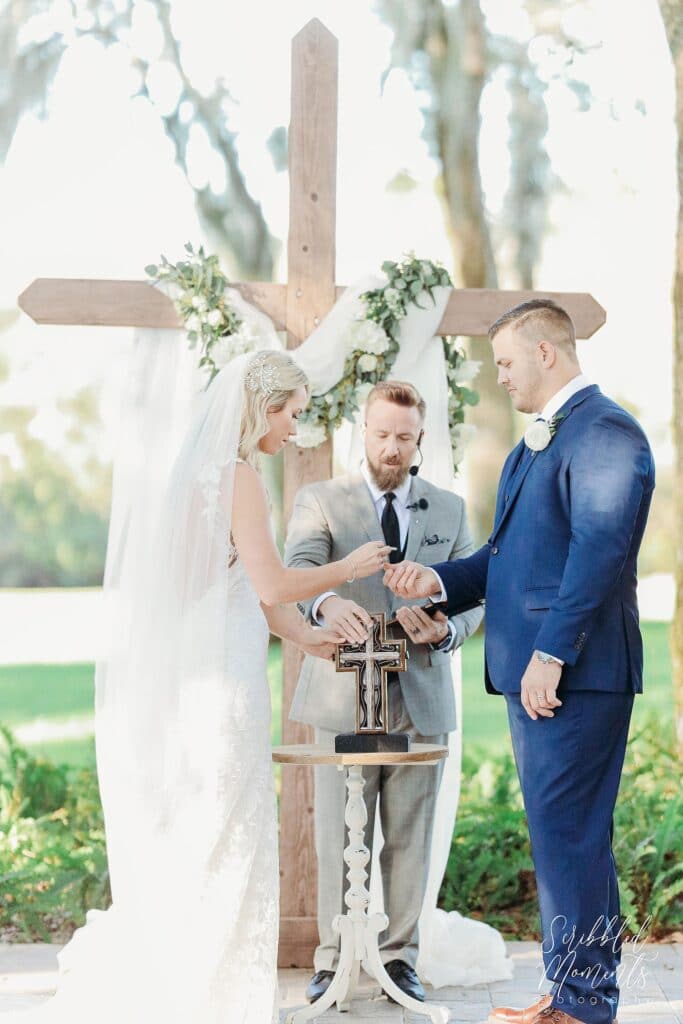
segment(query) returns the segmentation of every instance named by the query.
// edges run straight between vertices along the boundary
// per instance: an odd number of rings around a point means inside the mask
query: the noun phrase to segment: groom
[[[527,1010],[493,1009],[491,1024],[611,1024],[617,1012],[621,921],[615,864],[611,846],[613,814],[623,762],[634,694],[642,691],[642,650],[636,595],[636,563],[654,487],[654,463],[647,440],[637,421],[587,380],[578,365],[573,324],[566,312],[549,300],[534,300],[515,307],[496,321],[489,330],[498,377],[518,411],[541,414],[507,459],[500,480],[493,531],[486,545],[470,557],[425,568],[417,565],[387,566],[385,581],[398,596],[422,599],[439,593],[453,607],[486,596],[486,689],[506,698],[513,747],[526,809],[540,905],[545,972],[553,991]]]
[[[368,539],[384,539],[395,548],[392,562],[404,557],[428,563],[469,554],[472,550],[463,499],[420,478],[413,464],[420,454],[425,403],[412,384],[393,381],[376,384],[367,398],[364,429],[365,459],[360,471],[303,488],[297,495],[289,529],[285,556],[288,566],[316,566],[343,556]],[[392,732],[406,732],[417,742],[447,743],[447,733],[456,727],[450,655],[477,628],[483,615],[479,607],[448,619],[440,611],[433,617],[394,598],[378,576],[346,584],[338,594],[325,593],[301,608],[312,619],[357,642],[365,639],[370,612],[384,612],[388,621],[395,615],[401,625],[388,627],[389,635],[408,638],[409,661],[407,671],[388,675],[389,726]],[[435,766],[366,768],[364,772],[368,822],[365,841],[371,849],[377,800],[384,839],[381,862],[385,906],[390,923],[380,942],[381,959],[395,984],[413,998],[424,1000],[424,991],[415,971],[418,952],[418,923],[427,880],[434,810],[443,762]],[[306,993],[310,1002],[318,999],[329,986],[338,960],[338,937],[331,928],[334,917],[344,911],[344,780],[342,774],[326,766],[315,770],[315,831],[319,870],[318,915],[320,943],[314,954],[315,973]],[[333,747],[335,733],[354,731],[355,686],[352,675],[336,673],[332,664],[308,657],[304,661],[289,717],[316,726],[316,741]]]

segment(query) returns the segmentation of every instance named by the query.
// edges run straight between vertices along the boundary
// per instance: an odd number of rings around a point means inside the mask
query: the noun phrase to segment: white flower
[[[371,382],[365,382],[358,385],[355,390],[355,397],[358,405],[361,406],[366,402],[368,395],[374,386]]]
[[[193,308],[200,311],[205,310],[207,306],[207,302],[204,296],[198,295],[194,295],[191,301],[191,304]]]
[[[218,369],[220,369],[229,363],[236,353],[233,343],[234,335],[229,335],[218,339],[211,348],[209,355]]]
[[[371,320],[358,320],[352,326],[349,333],[350,349],[362,351],[367,353],[380,354],[386,351],[389,345],[388,337],[380,325]]]
[[[201,327],[201,322],[200,318],[195,314],[191,314],[186,321],[186,329],[190,332],[195,331],[199,331]]]
[[[383,296],[386,303],[390,310],[393,312],[401,308],[400,303],[400,294],[398,290],[392,287],[387,287],[384,291]]]
[[[465,360],[457,366],[454,372],[454,379],[460,384],[466,385],[470,383],[475,379],[479,372],[482,364],[480,361],[472,360]]]
[[[533,451],[541,451],[548,447],[552,438],[552,434],[548,423],[544,420],[539,419],[530,424],[526,430],[524,436],[525,445]]]
[[[477,432],[477,428],[472,424],[461,423],[454,425],[451,429],[451,436],[455,439],[457,443],[464,446],[474,437]]]
[[[309,448],[316,447],[324,442],[327,438],[327,433],[324,427],[314,424],[299,423],[297,434],[295,439],[297,446],[304,448]]]
[[[206,318],[207,322],[210,326],[216,327],[221,323],[223,318],[221,310],[216,308],[209,312]]]
[[[363,354],[358,360],[357,367],[362,372],[373,372],[377,367],[378,361],[376,356],[372,354]]]

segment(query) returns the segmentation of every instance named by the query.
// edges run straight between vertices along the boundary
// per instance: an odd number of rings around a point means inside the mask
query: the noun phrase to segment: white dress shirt
[[[591,385],[591,382],[585,374],[579,373],[551,397],[538,415],[547,421],[551,419],[568,400],[581,390]]]

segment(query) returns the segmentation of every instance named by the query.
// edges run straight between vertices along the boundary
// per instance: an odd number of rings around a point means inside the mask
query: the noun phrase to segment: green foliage
[[[481,919],[504,932],[521,939],[534,938],[537,917],[535,880],[521,795],[513,760],[508,754],[478,765],[471,759],[464,759],[462,786],[456,827],[438,904],[447,910],[456,909],[466,915]]]
[[[465,760],[458,820],[440,896],[441,907],[485,920],[517,939],[540,938],[534,873],[521,794],[512,757],[507,753],[479,764],[471,759]],[[645,924],[649,935],[660,937],[683,927],[683,825],[681,813],[680,770],[669,730],[662,739],[661,723],[653,716],[630,739],[615,818],[614,850],[619,875],[622,910],[633,935]]]
[[[184,247],[188,255],[187,259],[171,263],[162,255],[160,265],[148,265],[144,271],[157,282],[164,282],[171,287],[175,307],[185,326],[191,348],[199,347],[201,353],[198,366],[208,372],[207,386],[225,363],[231,358],[256,346],[253,339],[244,337],[240,331],[243,322],[232,308],[226,293],[229,282],[221,270],[217,254],[207,255],[202,245],[196,252],[189,241]],[[231,339],[228,345],[220,339]]]
[[[424,310],[426,298],[434,304],[434,287],[452,287],[450,273],[438,263],[418,258],[410,252],[400,262],[384,261],[382,271],[387,277],[386,284],[362,294],[361,298],[365,306],[364,316],[351,326],[348,338],[342,340],[348,351],[341,379],[327,392],[313,395],[308,407],[300,418],[302,426],[300,444],[305,447],[317,446],[346,419],[352,422],[369,391],[375,384],[389,376],[399,350],[401,321],[406,317],[411,303]],[[460,368],[465,362],[463,353],[452,336],[443,339],[449,394],[449,427],[455,473],[464,453],[464,414],[466,405],[476,405],[478,396],[460,376]],[[479,364],[467,364],[476,373]]]
[[[624,913],[641,922],[651,915],[654,934],[682,928],[683,920],[683,817],[681,811],[680,764],[676,756],[671,730],[662,730],[661,722],[653,717],[631,737],[615,819],[615,854],[620,874],[620,888]]]
[[[92,907],[106,907],[110,901],[102,816],[95,773],[90,769],[71,774],[67,768],[35,758],[17,744],[7,728],[0,726],[0,935],[4,940],[25,941],[64,939],[83,921],[86,910]]]

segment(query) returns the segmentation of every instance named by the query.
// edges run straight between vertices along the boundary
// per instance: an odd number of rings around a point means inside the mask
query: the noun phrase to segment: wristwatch
[[[561,665],[565,664],[559,659],[547,653],[542,651],[536,650],[535,653],[536,656],[539,661],[544,664],[549,664],[553,663]]]

